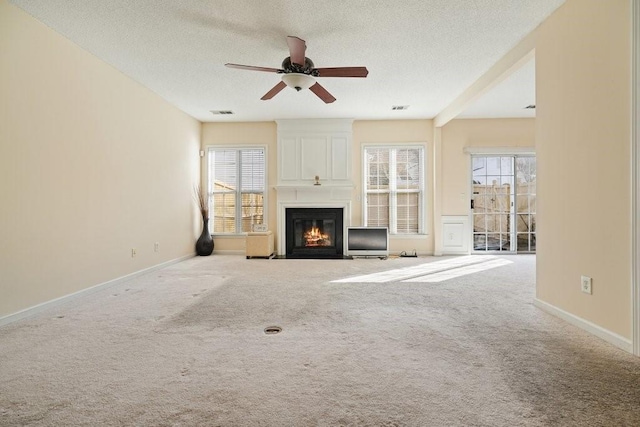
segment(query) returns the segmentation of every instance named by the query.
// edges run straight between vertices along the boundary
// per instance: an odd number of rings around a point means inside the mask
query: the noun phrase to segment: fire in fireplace
[[[324,233],[321,229],[316,226],[316,222],[314,219],[312,227],[303,233],[304,243],[305,247],[330,246],[332,246],[332,237],[329,233]]]
[[[342,208],[286,208],[286,258],[341,258],[343,254],[343,213]]]

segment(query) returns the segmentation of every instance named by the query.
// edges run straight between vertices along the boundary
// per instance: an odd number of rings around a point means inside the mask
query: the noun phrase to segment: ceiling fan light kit
[[[226,67],[255,71],[259,71],[283,74],[282,81],[277,84],[262,97],[262,100],[269,100],[287,86],[293,88],[298,91],[305,89],[309,89],[317,96],[326,103],[333,103],[336,99],[324,87],[317,83],[314,77],[356,77],[363,78],[368,75],[368,70],[364,67],[349,67],[315,68],[313,61],[305,56],[306,48],[306,44],[304,40],[294,36],[287,36],[287,43],[289,48],[290,56],[283,60],[281,69],[243,65],[230,63],[225,64]]]
[[[298,91],[309,88],[315,83],[315,79],[308,74],[294,73],[290,73],[282,75],[282,80],[287,86],[295,89]]]

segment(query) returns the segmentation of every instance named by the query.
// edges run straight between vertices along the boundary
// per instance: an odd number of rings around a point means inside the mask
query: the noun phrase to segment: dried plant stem
[[[204,194],[199,184],[194,187],[194,197],[197,204],[203,217],[204,218],[208,218],[208,203],[207,199]]]

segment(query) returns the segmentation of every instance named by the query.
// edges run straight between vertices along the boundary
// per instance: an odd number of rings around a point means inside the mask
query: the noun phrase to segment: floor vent
[[[269,326],[264,329],[264,333],[268,335],[271,335],[280,333],[282,330],[282,328],[277,326]]]

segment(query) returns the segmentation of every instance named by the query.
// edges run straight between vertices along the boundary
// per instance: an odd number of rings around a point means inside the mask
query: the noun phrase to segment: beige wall
[[[428,120],[401,120],[397,121],[355,121],[353,127],[352,179],[355,186],[352,203],[352,225],[362,225],[361,175],[362,147],[368,143],[424,143],[427,159],[431,154],[432,123]],[[267,145],[268,163],[268,226],[276,235],[276,193],[273,188],[277,181],[277,124],[273,122],[261,122],[257,123],[203,123],[202,140],[202,150],[211,145]],[[433,253],[433,233],[429,229],[429,235],[407,238],[393,237],[390,246],[391,252],[410,251],[415,249],[420,253]],[[215,237],[215,250],[244,253],[245,237]],[[203,174],[202,179],[206,181],[206,170],[204,160],[202,166]],[[432,214],[429,209],[426,214],[429,222]],[[427,196],[430,204],[431,191]],[[429,174],[427,169],[427,180]]]
[[[355,185],[355,199],[352,206],[352,225],[361,225],[363,220],[362,211],[362,173],[363,145],[380,143],[389,144],[416,143],[424,143],[425,153],[427,192],[426,196],[427,204],[426,218],[428,235],[407,237],[393,236],[390,240],[390,252],[397,253],[404,251],[410,252],[414,250],[421,254],[433,254],[434,250],[433,215],[433,192],[431,186],[431,170],[433,151],[433,120],[389,120],[385,121],[355,121],[353,127],[353,181]]]
[[[631,9],[629,0],[569,0],[539,27],[536,51],[537,96],[536,143],[538,162],[538,226],[537,297],[543,301],[593,323],[625,338],[631,338],[631,195],[630,191]],[[592,276],[593,280],[593,296],[580,292],[580,275]]]
[[[267,186],[268,190],[266,203],[268,207],[266,214],[266,221],[276,236],[276,192],[274,188],[277,181],[277,124],[273,122],[254,122],[248,123],[237,122],[233,123],[203,123],[202,128],[202,149],[205,150],[209,146],[229,145],[234,146],[267,146]],[[215,251],[235,252],[245,254],[245,236],[219,237],[214,236]],[[202,180],[204,188],[207,177],[206,158],[202,158]]]
[[[449,122],[442,129],[441,137],[442,141],[442,152],[441,163],[443,172],[441,177],[442,193],[442,215],[469,215],[470,166],[469,155],[464,153],[464,147],[502,147],[506,148],[535,146],[535,119],[458,119]]]
[[[185,114],[4,0],[0,1],[0,317],[7,315],[64,295],[193,253],[198,226],[192,187],[199,174],[198,154],[201,124]],[[160,243],[160,252],[154,252],[154,242]],[[137,248],[137,257],[131,258],[131,248]]]

